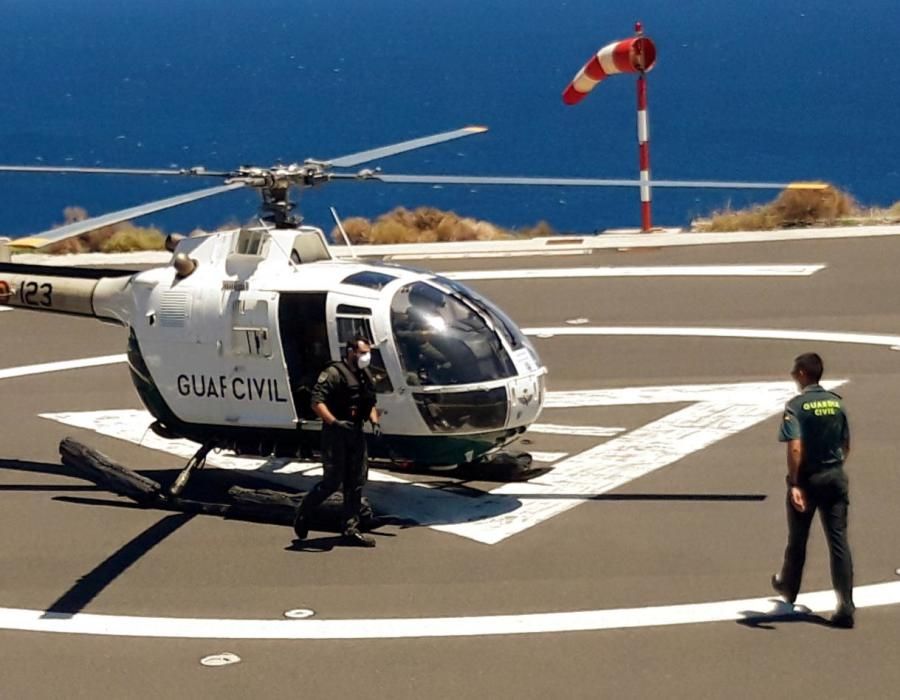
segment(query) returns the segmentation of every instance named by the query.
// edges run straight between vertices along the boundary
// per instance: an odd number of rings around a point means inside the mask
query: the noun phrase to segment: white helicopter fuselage
[[[372,369],[385,440],[370,444],[372,455],[425,464],[449,464],[470,461],[507,444],[534,422],[541,410],[545,370],[529,342],[496,307],[461,285],[435,275],[398,267],[333,260],[319,228],[245,229],[183,239],[178,245],[172,265],[136,273],[122,291],[95,301],[95,314],[130,326],[129,363],[138,393],[157,421],[154,428],[163,435],[207,442],[242,453],[300,455],[316,449],[321,424],[310,408],[310,390],[327,363],[340,360],[342,347],[355,336],[366,336],[374,345]],[[417,312],[424,325],[411,321]]]

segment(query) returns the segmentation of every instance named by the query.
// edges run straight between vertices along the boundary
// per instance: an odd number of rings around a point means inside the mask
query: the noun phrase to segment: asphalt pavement
[[[391,473],[368,489],[373,502],[424,524],[380,527],[374,551],[338,547],[332,533],[313,532],[310,547],[297,547],[290,527],[139,508],[71,475],[60,465],[57,443],[68,434],[131,467],[169,479],[185,458],[143,433],[127,433],[124,417],[142,409],[122,361],[56,371],[17,372],[15,368],[124,353],[126,331],[87,320],[15,312],[0,312],[0,639],[1,697],[246,697],[252,695],[388,698],[685,697],[892,696],[900,680],[894,649],[900,622],[900,526],[897,417],[900,393],[899,237],[592,251],[586,254],[435,260],[419,263],[442,273],[486,271],[485,277],[465,282],[494,300],[529,334],[549,371],[547,408],[520,445],[550,470],[529,483],[462,482],[452,476]],[[792,391],[788,373],[795,354],[818,351],[849,408],[852,430],[850,535],[861,602],[854,631],[828,627],[830,583],[825,542],[818,524],[814,525],[803,588],[808,614],[777,605],[767,581],[780,562],[785,540],[783,446],[775,441],[781,406]],[[265,473],[283,483],[312,484],[309,474]],[[206,667],[200,660],[226,652],[237,655],[237,663]],[[209,478],[238,478],[213,464]],[[286,611],[311,610],[306,620],[289,620]],[[511,279],[490,279],[490,271],[514,271]]]

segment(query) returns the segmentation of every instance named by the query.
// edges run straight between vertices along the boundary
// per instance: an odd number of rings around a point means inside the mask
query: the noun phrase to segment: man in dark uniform
[[[823,364],[819,354],[807,353],[796,357],[791,374],[802,392],[786,404],[779,436],[780,441],[787,443],[787,504],[788,540],[781,572],[772,576],[772,587],[789,603],[794,603],[800,588],[810,525],[818,508],[829,547],[832,583],[838,599],[838,607],[831,619],[833,626],[853,628],[855,608],[852,597],[853,575],[852,559],[847,536],[848,498],[848,480],[843,467],[850,450],[850,433],[842,399],[839,395],[825,390],[819,384],[823,371]]]
[[[362,429],[365,420],[371,421],[376,437],[381,434],[376,407],[376,396],[372,379],[367,369],[371,360],[371,346],[365,338],[358,337],[347,343],[344,361],[331,363],[318,377],[311,399],[312,409],[323,422],[322,437],[322,456],[324,476],[302,501],[295,516],[294,529],[298,538],[302,540],[308,535],[310,513],[334,492],[343,487],[344,522],[342,539],[345,544],[366,547],[375,547],[375,539],[360,532],[359,527],[363,487],[367,478],[367,454],[366,439]]]

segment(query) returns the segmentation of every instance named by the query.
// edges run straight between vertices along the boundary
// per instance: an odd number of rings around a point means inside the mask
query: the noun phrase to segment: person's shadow
[[[804,623],[832,627],[831,621],[813,612],[804,606],[790,604],[778,599],[771,599],[777,606],[774,611],[767,612],[750,610],[741,611],[742,619],[737,620],[737,624],[754,629],[773,630],[777,629],[776,625],[780,623]]]
[[[295,538],[292,542],[284,551],[297,552],[328,552],[337,547],[348,548],[352,548],[342,543],[342,539],[341,535],[326,535],[328,536],[301,540]],[[371,530],[367,530],[367,534],[376,538],[380,538],[397,537],[392,533],[378,532]]]

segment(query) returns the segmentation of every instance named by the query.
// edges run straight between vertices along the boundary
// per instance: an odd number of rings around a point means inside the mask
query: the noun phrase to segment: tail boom
[[[7,262],[0,262],[0,304],[30,310],[69,315],[92,317],[124,325],[128,324],[127,312],[128,306],[127,300],[132,272],[120,271],[16,264]]]

